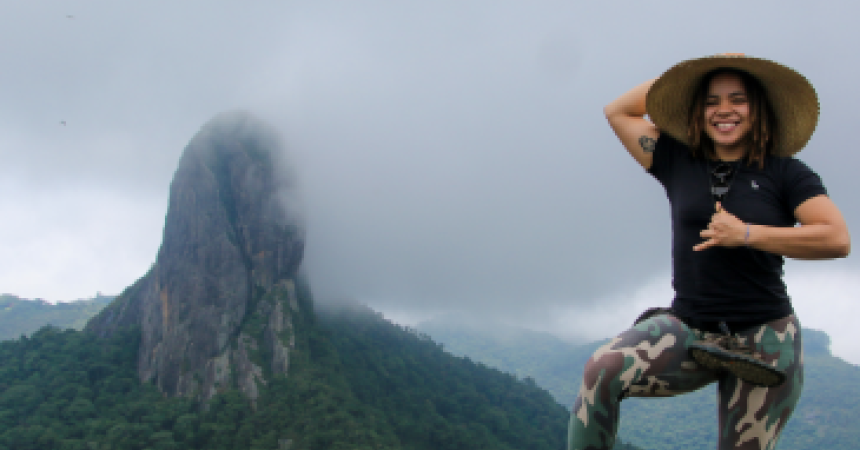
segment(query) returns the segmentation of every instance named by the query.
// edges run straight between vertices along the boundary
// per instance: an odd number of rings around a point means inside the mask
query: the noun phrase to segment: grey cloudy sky
[[[798,69],[816,85],[823,111],[817,132],[800,157],[821,175],[855,236],[860,236],[858,157],[852,146],[860,63],[851,48],[860,38],[855,22],[857,7],[848,1],[600,2],[554,1],[251,1],[118,2],[105,0],[0,1],[0,292],[59,301],[121,291],[150,267],[160,242],[170,180],[184,146],[206,120],[222,110],[251,109],[281,130],[299,172],[307,208],[308,240],[306,267],[318,296],[355,298],[406,324],[447,311],[552,331],[573,339],[603,338],[619,331],[645,307],[671,302],[668,205],[661,188],[624,152],[605,123],[601,107],[623,92],[683,59],[722,52],[740,52],[773,59]],[[830,332],[836,354],[860,365],[860,334],[850,320],[857,313],[857,263],[853,257],[833,262],[789,262],[787,279],[803,324]]]

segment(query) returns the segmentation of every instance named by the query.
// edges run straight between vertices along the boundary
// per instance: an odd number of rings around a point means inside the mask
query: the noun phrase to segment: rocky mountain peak
[[[205,401],[220,390],[234,386],[255,400],[259,384],[266,382],[265,374],[287,373],[294,339],[292,317],[305,312],[296,295],[296,282],[304,245],[304,230],[298,206],[295,176],[285,161],[285,147],[275,130],[245,111],[218,114],[200,129],[184,150],[170,186],[170,194],[161,247],[149,272],[127,289],[87,325],[86,330],[106,336],[125,326],[140,326],[142,336],[137,364],[140,380],[153,383],[168,396],[193,396]]]

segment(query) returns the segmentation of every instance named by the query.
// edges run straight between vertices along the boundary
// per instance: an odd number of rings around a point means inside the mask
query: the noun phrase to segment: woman
[[[822,259],[845,257],[850,251],[850,237],[840,211],[829,198],[819,176],[792,156],[806,145],[818,120],[818,102],[813,88],[805,78],[793,70],[773,62],[735,53],[681,62],[656,79],[637,86],[604,108],[609,124],[632,157],[664,186],[671,205],[673,245],[673,284],[675,295],[671,308],[650,310],[631,327],[598,350],[586,364],[582,387],[572,409],[568,449],[610,449],[614,444],[621,400],[627,396],[662,397],[694,391],[714,382],[718,383],[719,449],[773,449],[799,398],[803,381],[800,330],[782,279],[783,258]]]

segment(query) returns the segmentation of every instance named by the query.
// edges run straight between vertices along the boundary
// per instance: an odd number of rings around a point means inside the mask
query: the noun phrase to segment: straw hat
[[[819,104],[814,88],[806,78],[794,70],[773,61],[736,54],[726,54],[688,60],[677,64],[665,72],[651,87],[646,97],[646,107],[649,117],[658,128],[687,145],[690,140],[687,134],[687,119],[696,90],[704,76],[717,69],[730,68],[747,72],[759,81],[773,110],[777,125],[777,140],[779,147],[774,149],[774,154],[781,156],[790,156],[800,151],[807,143],[816,128],[819,114]]]

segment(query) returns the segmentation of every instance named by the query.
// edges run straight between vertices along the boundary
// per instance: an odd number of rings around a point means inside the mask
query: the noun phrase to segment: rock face
[[[184,151],[172,182],[161,247],[151,270],[86,325],[87,330],[106,337],[123,326],[140,326],[142,337],[137,366],[141,380],[154,383],[167,396],[194,396],[204,401],[223,388],[237,387],[254,400],[266,374],[282,374],[288,371],[290,351],[294,344],[292,317],[300,311],[295,282],[303,253],[304,232],[297,206],[295,179],[282,160],[285,151],[277,135],[264,124],[245,112],[222,113],[203,126]]]

